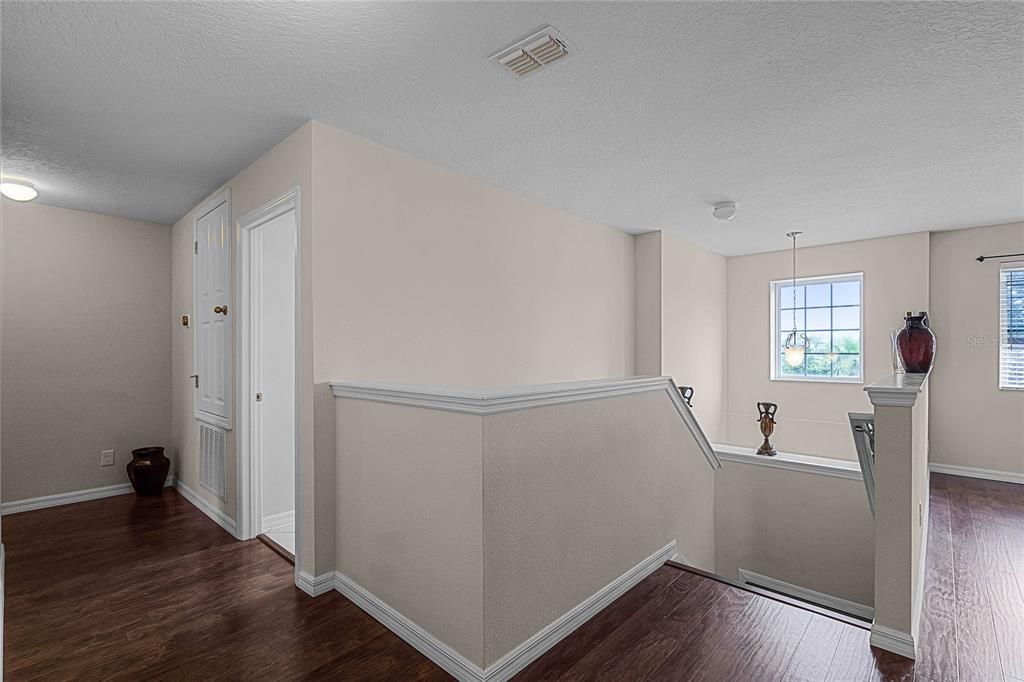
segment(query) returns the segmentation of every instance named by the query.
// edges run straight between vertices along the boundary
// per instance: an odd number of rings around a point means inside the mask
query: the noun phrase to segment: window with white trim
[[[787,380],[837,382],[861,382],[863,376],[862,313],[863,273],[796,279],[795,286],[792,279],[771,282],[771,301],[773,312],[772,339],[772,380]],[[784,354],[786,339],[795,329],[798,336],[807,338],[807,347],[801,364],[792,366],[786,362]]]
[[[1002,263],[1000,270],[1000,295],[999,299],[1000,313],[999,361],[999,389],[1024,390],[1024,262]]]

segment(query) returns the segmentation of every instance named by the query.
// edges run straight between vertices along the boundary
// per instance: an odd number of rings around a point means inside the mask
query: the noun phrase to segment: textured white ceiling
[[[1018,3],[390,3],[68,3],[3,1],[2,10],[3,172],[35,180],[45,203],[168,223],[311,117],[598,221],[633,231],[667,227],[700,244],[729,255],[786,248],[786,231],[805,230],[804,245],[1024,219],[1024,4]],[[486,59],[498,49],[550,23],[580,52],[575,58],[519,81]],[[730,224],[712,221],[709,204],[722,199],[738,201],[738,215]]]

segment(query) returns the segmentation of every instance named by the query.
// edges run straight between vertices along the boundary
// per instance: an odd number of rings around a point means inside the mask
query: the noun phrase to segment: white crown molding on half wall
[[[667,376],[642,376],[611,379],[565,382],[482,390],[449,387],[409,385],[367,382],[334,381],[329,383],[335,397],[370,401],[485,416],[520,410],[656,391],[666,391],[676,411],[697,442],[698,446],[712,468],[717,469],[721,467],[718,457],[691,410],[683,400],[672,378]]]

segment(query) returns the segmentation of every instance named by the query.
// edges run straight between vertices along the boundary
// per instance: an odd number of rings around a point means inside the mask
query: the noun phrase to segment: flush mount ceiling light
[[[729,221],[736,215],[736,204],[732,201],[724,201],[714,204],[712,214],[715,219],[721,221]]]
[[[38,193],[32,184],[24,180],[6,179],[0,180],[0,194],[10,199],[21,202],[25,202],[30,201],[36,198]]]
[[[785,234],[792,240],[792,288],[793,328],[786,339],[784,347],[784,357],[786,364],[793,368],[803,365],[806,351],[809,341],[806,335],[798,332],[796,320],[796,245],[797,237],[803,233],[796,231]]]

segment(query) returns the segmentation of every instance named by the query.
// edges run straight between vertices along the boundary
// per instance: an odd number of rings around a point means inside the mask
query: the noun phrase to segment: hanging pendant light
[[[803,365],[808,344],[806,335],[798,332],[796,320],[796,244],[797,238],[803,232],[789,232],[786,236],[792,239],[792,303],[793,327],[786,339],[784,346],[784,358],[787,365],[791,367],[798,367]]]

